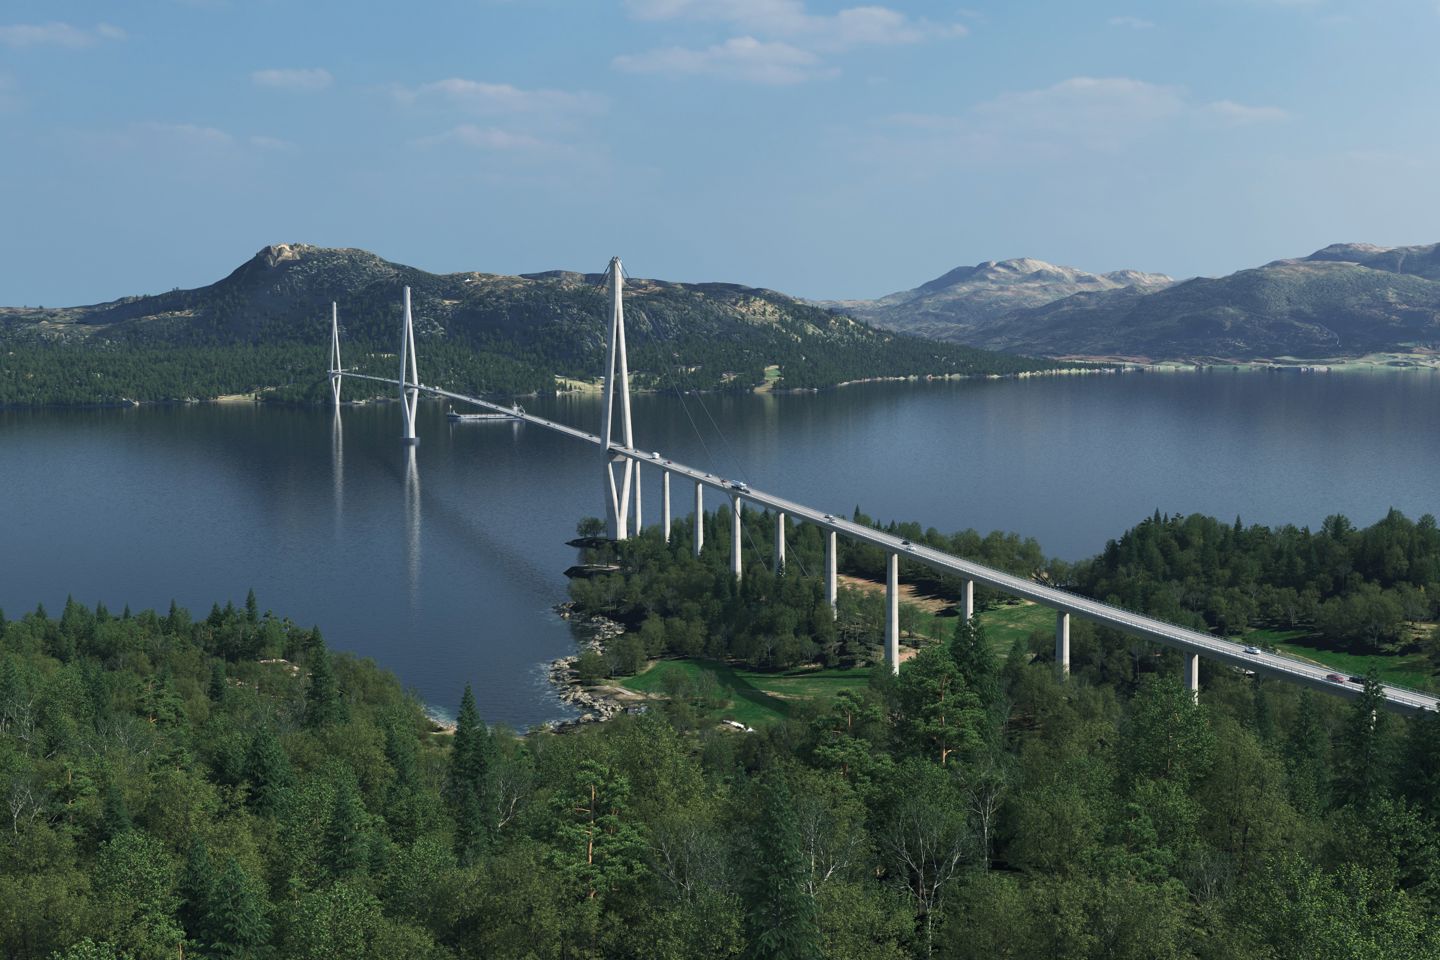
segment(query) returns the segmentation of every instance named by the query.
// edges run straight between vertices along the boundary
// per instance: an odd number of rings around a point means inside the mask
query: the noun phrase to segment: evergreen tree
[[[968,688],[949,652],[942,647],[932,646],[921,650],[901,671],[895,685],[901,716],[900,728],[905,748],[922,750],[929,758],[943,765],[949,762],[953,754],[979,745],[984,724],[984,713],[978,697]]]
[[[1284,750],[1291,802],[1303,813],[1313,815],[1327,807],[1329,798],[1327,757],[1328,739],[1319,715],[1314,694],[1306,690],[1300,694],[1296,718],[1285,745]]]
[[[106,785],[103,799],[101,819],[99,825],[99,835],[102,840],[109,840],[134,827],[121,790],[112,780]]]
[[[180,881],[178,893],[180,897],[178,913],[187,938],[191,943],[205,945],[213,940],[209,919],[215,898],[218,879],[208,854],[208,848],[203,840],[196,840],[190,846]]]
[[[556,818],[552,859],[575,891],[589,901],[601,898],[619,886],[630,884],[644,872],[645,845],[630,806],[630,786],[627,778],[598,761],[587,759],[580,762],[566,785],[555,793],[551,802]]]
[[[207,689],[207,695],[210,700],[217,704],[223,701],[226,688],[226,672],[224,662],[218,659],[212,662],[209,681]]]
[[[957,622],[956,629],[950,645],[951,656],[968,688],[974,692],[983,706],[988,708],[994,704],[999,696],[999,668],[985,636],[984,629],[977,615]]]
[[[492,825],[489,813],[489,774],[495,751],[493,739],[488,729],[479,716],[471,687],[466,684],[457,718],[446,785],[452,812],[456,822],[456,853],[462,862],[469,862],[487,840]]]
[[[369,854],[369,837],[366,811],[354,786],[348,777],[342,777],[339,782],[324,834],[323,866],[332,878],[340,879],[365,869]]]
[[[317,640],[309,655],[310,677],[306,692],[305,724],[313,729],[341,719],[341,707],[337,685],[325,645]]]
[[[250,959],[262,956],[270,936],[269,905],[262,885],[248,874],[234,857],[230,857],[212,889],[212,898],[204,921],[211,939],[209,948],[221,957]]]
[[[245,604],[246,618],[247,623],[253,626],[257,624],[259,620],[258,602],[253,587],[248,591]]]
[[[821,953],[815,901],[808,891],[809,865],[803,853],[801,834],[790,791],[779,774],[771,774],[760,784],[752,846],[753,860],[746,874],[744,894],[748,948],[746,956],[752,960],[819,960]]]
[[[273,813],[278,807],[281,792],[292,783],[292,775],[288,758],[283,748],[269,727],[261,725],[253,734],[243,760],[242,776],[250,785],[250,800],[257,810],[266,813]]]
[[[1348,803],[1363,811],[1378,799],[1389,775],[1388,748],[1388,716],[1383,709],[1385,693],[1373,669],[1366,677],[1363,692],[1352,704],[1341,737],[1341,752],[1337,759],[1336,796],[1343,803]]]

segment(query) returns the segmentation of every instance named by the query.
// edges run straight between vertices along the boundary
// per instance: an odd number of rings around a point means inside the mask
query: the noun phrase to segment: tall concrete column
[[[1067,677],[1070,671],[1070,613],[1063,611],[1057,611],[1056,626],[1056,642],[1055,657],[1059,674],[1062,678]]]
[[[634,461],[634,484],[633,489],[634,499],[633,503],[634,515],[634,522],[633,527],[635,535],[639,536],[643,529],[641,498],[641,465],[639,461]]]
[[[898,578],[899,556],[895,553],[889,553],[887,561],[886,604],[886,657],[893,673],[899,673],[899,583]]]
[[[662,469],[662,529],[664,542],[669,543],[671,534],[671,508],[670,471]]]
[[[741,542],[742,532],[742,514],[743,506],[741,498],[737,495],[732,495],[732,526],[731,563],[732,571],[737,581],[742,577],[742,546]]]
[[[777,520],[775,546],[775,571],[777,575],[784,569],[786,562],[786,545],[785,541],[786,531],[786,514],[782,512],[777,512]]]
[[[697,479],[695,483],[694,494],[695,501],[694,508],[694,526],[693,549],[695,557],[701,557],[704,541],[704,487]]]
[[[1184,654],[1184,672],[1186,687],[1191,693],[1193,698],[1198,702],[1199,688],[1199,666],[1200,658],[1198,654]]]
[[[961,614],[967,622],[974,616],[974,581],[966,579],[963,584],[961,594]]]
[[[834,613],[837,608],[837,531],[828,528],[825,532],[825,591],[826,599]]]

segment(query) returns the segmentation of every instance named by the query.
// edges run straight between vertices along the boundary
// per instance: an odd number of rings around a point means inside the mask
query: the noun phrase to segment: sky
[[[0,305],[74,305],[215,282],[271,242],[360,247],[433,272],[599,271],[617,253],[633,276],[746,283],[813,298],[869,298],[915,286],[956,266],[1023,255],[1100,272],[1126,268],[1185,276],[1222,274],[1342,241],[1400,245],[1440,240],[1440,0],[1007,0],[1003,2],[769,0],[130,0],[3,0],[0,16]]]

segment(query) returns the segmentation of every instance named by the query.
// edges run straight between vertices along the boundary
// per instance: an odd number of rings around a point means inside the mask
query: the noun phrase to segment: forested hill
[[[367,369],[395,350],[403,286],[410,286],[425,382],[476,392],[519,393],[551,389],[556,375],[593,380],[602,370],[609,306],[601,275],[555,271],[518,277],[471,272],[441,275],[394,263],[362,250],[282,244],[267,247],[224,279],[205,287],[73,308],[0,308],[0,336],[14,355],[0,364],[0,405],[200,397],[286,386],[285,397],[320,396],[332,301],[340,307],[346,365]],[[766,366],[778,366],[779,387],[808,388],[867,378],[917,375],[1008,374],[1055,365],[876,330],[858,321],[772,291],[727,284],[687,284],[633,278],[626,283],[630,364],[638,386],[687,389],[746,388],[764,383]],[[168,368],[158,351],[205,351],[194,373]]]

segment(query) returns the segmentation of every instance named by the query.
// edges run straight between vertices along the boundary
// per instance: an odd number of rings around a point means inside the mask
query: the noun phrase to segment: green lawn
[[[979,615],[986,637],[993,652],[1000,657],[1007,655],[1017,639],[1025,640],[1037,629],[1053,632],[1056,614],[1052,609],[1032,603],[1003,604],[989,610],[981,611]]]
[[[1244,636],[1246,642],[1273,648],[1296,657],[1319,663],[1347,676],[1364,676],[1373,666],[1382,682],[1425,690],[1436,689],[1432,666],[1428,658],[1421,654],[1375,655],[1358,655],[1327,649],[1312,643],[1313,634],[1303,630],[1253,630]]]
[[[655,663],[643,673],[619,681],[622,686],[639,692],[664,694],[668,677],[681,676],[698,685],[713,681],[712,706],[701,713],[712,714],[715,720],[731,719],[753,726],[771,724],[788,714],[791,703],[803,700],[823,700],[834,696],[842,690],[862,688],[868,683],[868,668],[846,669],[798,670],[781,673],[762,673],[711,661],[693,660],[663,660]]]

